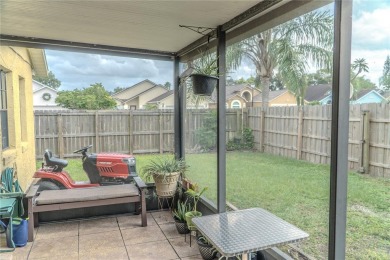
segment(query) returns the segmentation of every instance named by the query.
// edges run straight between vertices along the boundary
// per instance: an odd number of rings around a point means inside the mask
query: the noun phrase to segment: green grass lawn
[[[227,156],[227,199],[239,208],[262,207],[311,234],[310,238],[299,245],[303,251],[319,259],[327,259],[328,227],[329,184],[329,165],[319,165],[260,153],[244,152],[229,152]],[[350,173],[348,188],[347,243],[347,259],[390,259],[390,180],[373,178],[355,173]],[[185,159],[190,167],[187,176],[201,186],[208,186],[207,197],[213,201],[216,201],[216,154],[188,154]],[[69,160],[68,172],[77,180],[86,180],[87,178],[81,167],[81,160]],[[138,173],[146,163],[157,155],[136,155]]]

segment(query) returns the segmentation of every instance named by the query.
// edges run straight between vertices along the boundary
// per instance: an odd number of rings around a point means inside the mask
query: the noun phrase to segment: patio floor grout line
[[[125,248],[128,259],[130,260],[130,256],[128,251],[127,248],[126,243],[125,243],[121,228],[120,227],[118,219],[118,217],[116,217],[117,224],[119,229],[123,244]]]
[[[78,234],[77,232],[78,236],[77,236],[78,238],[78,259],[80,260],[80,221],[78,221],[77,224],[77,228]]]
[[[182,259],[182,257],[180,257],[178,253],[175,249],[173,245],[171,243],[166,235],[161,228],[160,225],[164,224],[162,223],[160,224],[156,222],[159,228],[170,245],[175,253],[178,257],[180,259]],[[169,223],[164,223],[167,224],[171,224]],[[152,217],[154,218],[153,214]]]

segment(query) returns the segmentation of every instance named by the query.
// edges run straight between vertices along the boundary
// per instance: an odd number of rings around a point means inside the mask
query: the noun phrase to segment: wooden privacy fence
[[[174,120],[172,111],[161,111],[155,112],[145,111],[101,111],[95,112],[53,111],[35,111],[36,154],[38,158],[42,158],[45,149],[49,148],[56,154],[64,158],[77,156],[73,151],[90,144],[94,146],[90,151],[97,152],[144,153],[160,153],[173,151],[174,129]]]
[[[139,154],[142,153],[156,153],[173,152],[174,148],[174,117],[173,110],[145,111],[141,110],[133,111],[96,111],[98,112],[66,111],[35,111],[35,122],[36,154],[37,158],[42,158],[45,149],[50,149],[56,154],[63,158],[78,156],[74,151],[90,144],[94,145],[91,151],[96,152],[113,152]],[[196,131],[203,126],[206,117],[216,117],[216,112],[211,110],[187,110],[185,117],[185,124],[186,148],[190,151],[197,143]],[[226,113],[229,124],[228,138],[232,138],[240,134],[243,128],[247,123],[243,117],[248,113],[240,110],[230,110]]]
[[[174,116],[172,110],[150,111],[109,111],[87,112],[59,111],[35,111],[36,152],[37,158],[42,158],[45,149],[49,148],[56,154],[64,158],[76,156],[73,151],[90,144],[94,145],[92,152],[149,153],[155,153],[174,152]],[[268,153],[307,161],[315,163],[330,164],[331,122],[331,105],[325,106],[285,107],[271,107],[262,113],[261,108],[237,109],[228,110],[226,114],[227,140],[241,135],[244,127],[252,128],[255,139],[255,149]],[[350,117],[348,153],[349,168],[375,176],[390,177],[390,104],[364,104],[350,106]],[[215,111],[207,110],[187,110],[185,117],[185,143],[187,151],[192,152],[197,144],[197,130],[203,126],[206,117],[215,116]]]
[[[260,108],[252,108],[248,110],[248,118],[249,126],[253,131],[255,138],[255,147],[257,150],[276,155],[299,159],[315,163],[330,164],[331,138],[331,105],[325,106],[285,107],[270,107],[263,113]],[[348,154],[349,168],[360,172],[369,173],[373,176],[390,177],[390,104],[362,104],[362,105],[350,105],[349,139],[348,142]]]

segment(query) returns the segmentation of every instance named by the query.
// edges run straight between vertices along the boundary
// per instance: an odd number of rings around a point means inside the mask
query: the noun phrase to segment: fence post
[[[133,114],[131,109],[129,112],[129,153],[132,154],[133,152]]]
[[[162,113],[160,110],[159,115],[159,146],[160,154],[164,153],[163,152],[163,120]]]
[[[99,132],[98,125],[99,127],[99,123],[98,119],[99,121],[98,111],[96,111],[95,114],[95,150],[97,153],[100,152],[99,147]]]
[[[362,111],[361,116],[361,146],[360,163],[360,167],[359,172],[369,174],[369,164],[370,156],[369,152],[370,142],[370,112],[365,110],[366,111]]]
[[[239,134],[239,137],[242,132],[243,128],[242,125],[240,126],[240,110],[237,109],[236,114],[236,133],[234,135],[236,138]],[[241,109],[241,114],[243,114],[243,109]],[[241,133],[240,132],[240,128],[241,126]]]
[[[298,118],[298,127],[297,132],[298,130],[297,136],[298,134],[297,143],[297,159],[300,160],[301,160],[302,156],[302,152],[303,132],[303,108],[301,107],[299,107]]]
[[[260,152],[264,152],[264,139],[265,123],[265,111],[263,110],[261,110],[260,117],[260,132],[259,130],[260,136],[259,140],[260,144]]]
[[[60,158],[64,158],[63,141],[63,129],[62,114],[58,114],[57,119],[58,139],[57,137],[58,151],[58,153]]]

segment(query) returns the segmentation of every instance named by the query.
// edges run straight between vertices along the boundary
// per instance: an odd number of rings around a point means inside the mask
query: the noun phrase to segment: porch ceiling
[[[247,1],[243,0],[229,1],[218,0],[214,1],[186,0],[178,1],[54,1],[42,0],[44,1],[1,1],[1,20],[0,34],[63,41],[152,50],[175,53],[202,36],[185,28],[180,28],[179,25],[188,25],[208,27],[214,28],[227,22],[236,16],[262,1]],[[283,1],[267,10],[268,11],[289,1]]]

